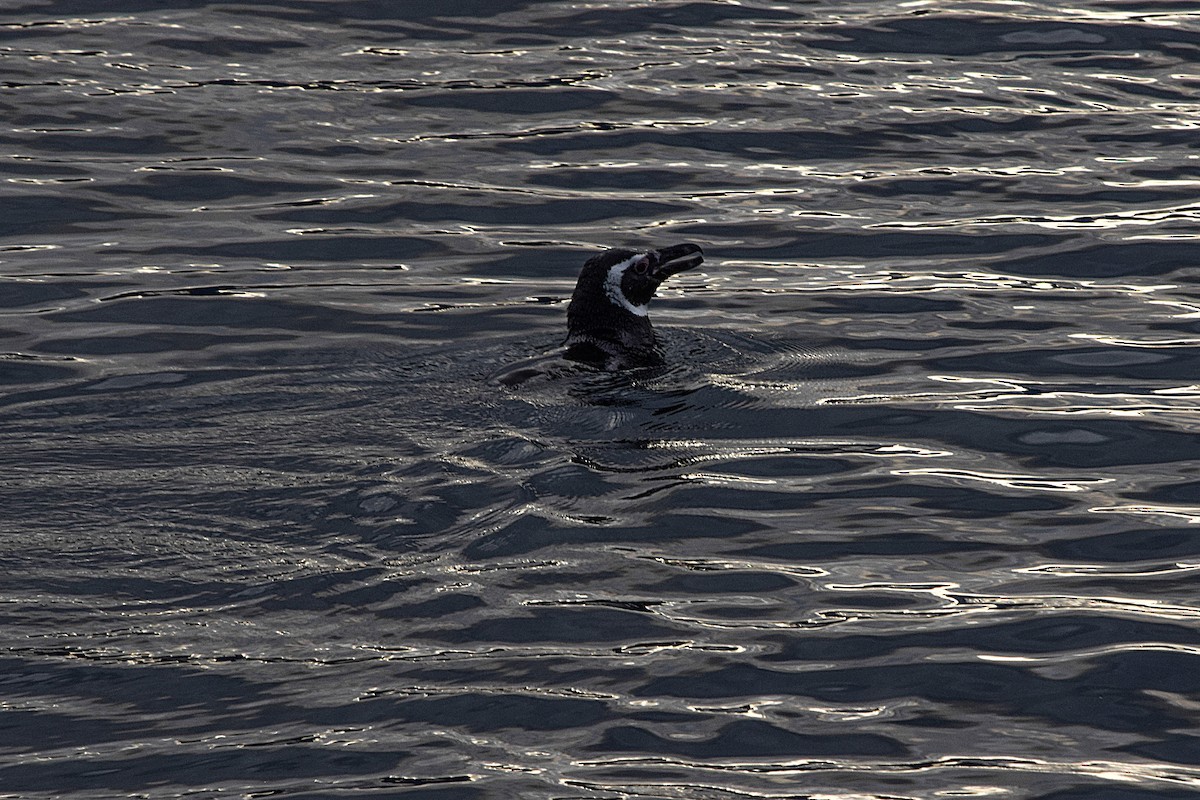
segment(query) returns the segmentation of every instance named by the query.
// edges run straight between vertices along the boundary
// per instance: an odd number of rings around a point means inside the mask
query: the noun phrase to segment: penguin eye
[[[649,269],[649,260],[644,258],[637,260],[633,266],[635,274],[640,275],[646,275]]]

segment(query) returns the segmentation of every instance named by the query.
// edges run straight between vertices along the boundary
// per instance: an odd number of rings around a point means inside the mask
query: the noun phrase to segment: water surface
[[[1200,10],[1189,3],[707,2],[269,2],[20,2],[0,14],[0,476],[1,797],[908,798],[972,796],[1101,800],[1192,797],[1200,786],[1197,399],[1200,304],[1196,300]],[[665,286],[653,310],[667,366],[611,375],[555,361],[577,268],[603,246],[654,247],[690,241],[704,246],[707,263]],[[527,364],[543,366],[515,383],[501,377]]]

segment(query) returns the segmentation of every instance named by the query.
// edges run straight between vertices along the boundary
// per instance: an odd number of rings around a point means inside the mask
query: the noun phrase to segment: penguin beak
[[[703,251],[698,245],[686,243],[650,252],[655,264],[652,275],[654,279],[660,282],[677,273],[694,268],[703,262]]]

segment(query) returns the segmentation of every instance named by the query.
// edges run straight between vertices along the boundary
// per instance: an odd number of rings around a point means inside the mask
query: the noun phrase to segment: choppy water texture
[[[1200,792],[1198,372],[1199,368],[1200,7],[1188,2],[596,2],[92,2],[17,0],[0,17],[0,350],[0,649],[0,797],[859,798],[1184,798]],[[672,281],[654,308],[668,366],[614,375],[564,365],[497,380],[518,365],[553,363],[578,265],[601,246],[703,245],[707,264]]]

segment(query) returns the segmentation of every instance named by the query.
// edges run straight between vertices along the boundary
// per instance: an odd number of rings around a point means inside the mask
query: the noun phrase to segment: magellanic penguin
[[[688,243],[657,250],[640,252],[617,248],[608,250],[591,258],[584,264],[567,311],[568,334],[564,358],[596,365],[608,371],[662,363],[653,328],[647,316],[648,304],[660,284],[670,276],[695,267],[703,262],[703,253],[698,245]]]

